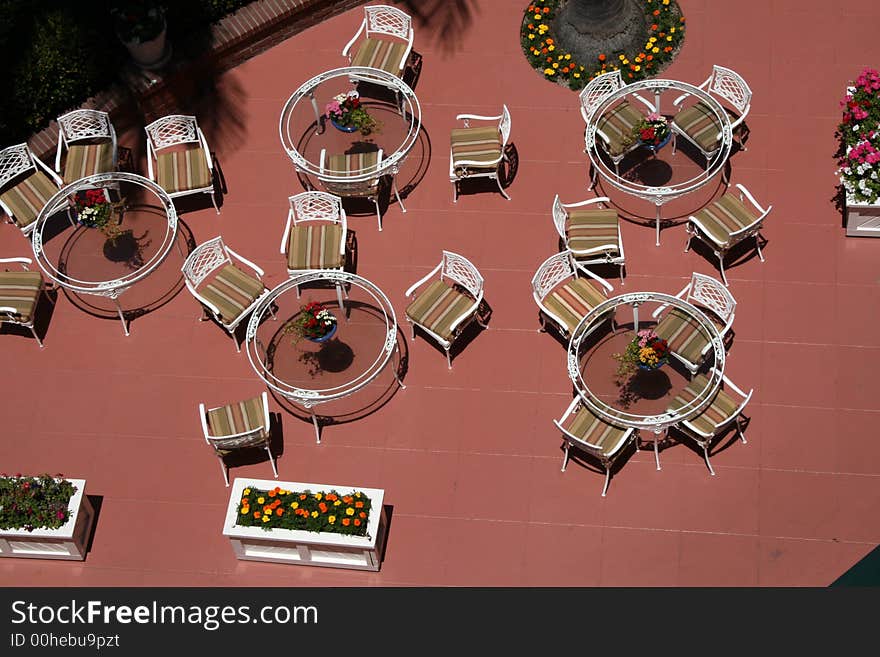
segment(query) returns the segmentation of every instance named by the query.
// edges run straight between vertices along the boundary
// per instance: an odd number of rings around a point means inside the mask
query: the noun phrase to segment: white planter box
[[[856,237],[880,237],[880,202],[872,204],[862,203],[857,203],[847,198],[846,203],[846,235]]]
[[[236,478],[233,483],[222,535],[229,537],[236,558],[246,560],[378,571],[386,535],[387,521],[383,506],[384,490],[327,484]],[[278,529],[265,530],[259,527],[237,526],[238,510],[244,489],[251,488],[270,490],[277,486],[286,490],[319,492],[334,490],[343,495],[359,491],[370,497],[371,507],[367,525],[367,536],[360,537],[324,532]]]
[[[85,493],[86,481],[81,479],[67,479],[77,488],[69,503],[70,515],[66,523],[58,529],[36,529],[29,531],[22,529],[10,529],[0,530],[0,557],[12,557],[69,560],[84,560],[87,545],[94,519],[94,511]]]

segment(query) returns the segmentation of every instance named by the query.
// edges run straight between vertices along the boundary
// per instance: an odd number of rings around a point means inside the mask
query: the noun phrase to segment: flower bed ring
[[[35,219],[31,240],[35,260],[42,271],[54,283],[73,292],[113,299],[126,336],[129,335],[129,328],[118,300],[120,294],[155,271],[165,260],[176,241],[178,229],[178,215],[172,199],[162,187],[146,177],[126,172],[111,172],[87,176],[66,185],[57,191],[45,204]],[[47,255],[43,247],[43,234],[50,219],[64,215],[73,223],[65,210],[69,210],[72,198],[79,192],[96,189],[105,189],[118,188],[122,182],[142,187],[159,200],[166,217],[166,224],[161,244],[150,257],[128,274],[109,280],[87,280],[76,277],[60,269]]]
[[[567,365],[568,374],[579,396],[593,413],[614,425],[650,430],[658,434],[673,424],[696,417],[708,406],[721,386],[726,357],[723,341],[714,323],[697,307],[674,296],[657,292],[640,292],[620,295],[606,300],[591,310],[574,329],[568,344]],[[648,303],[657,303],[680,310],[690,316],[709,337],[715,365],[706,372],[707,384],[697,397],[674,412],[669,411],[654,415],[645,415],[627,412],[609,404],[592,391],[584,379],[580,364],[581,348],[585,339],[607,319],[609,313],[616,313],[617,309],[627,305],[633,309],[634,332],[639,330],[639,306]]]
[[[315,428],[317,440],[320,444],[320,430],[314,410],[315,405],[350,396],[367,386],[388,366],[395,351],[401,356],[397,342],[398,327],[393,306],[383,291],[371,281],[352,273],[333,270],[316,270],[294,275],[270,291],[255,308],[248,322],[245,341],[245,350],[251,365],[261,380],[275,393],[309,411]],[[346,285],[355,287],[364,292],[373,305],[382,315],[385,325],[385,337],[376,357],[357,375],[336,386],[321,388],[302,388],[276,376],[272,369],[266,346],[256,333],[260,325],[277,303],[279,297],[296,292],[298,287],[313,282],[328,282],[338,286]],[[396,368],[392,373],[401,389],[405,387]],[[340,311],[344,316],[345,308],[340,306]]]
[[[649,79],[630,83],[619,89],[609,93],[587,110],[587,125],[585,129],[585,149],[594,170],[601,178],[617,189],[637,198],[653,203],[656,208],[656,246],[660,244],[661,207],[667,202],[687,195],[710,183],[724,168],[732,149],[733,133],[729,115],[719,101],[707,92],[692,84],[670,79]],[[678,91],[685,95],[694,96],[707,105],[720,126],[721,143],[705,170],[690,179],[669,185],[655,187],[641,184],[618,175],[616,171],[606,163],[597,133],[600,121],[606,112],[626,97],[641,91],[653,92],[656,111],[662,114],[660,103],[661,94],[670,90]]]
[[[421,107],[414,91],[398,77],[388,72],[370,67],[343,67],[324,72],[303,83],[288,99],[283,107],[279,121],[279,135],[282,146],[298,172],[314,178],[324,185],[336,182],[353,183],[365,182],[383,175],[395,175],[417,141],[421,126]],[[340,78],[362,80],[385,87],[394,92],[399,101],[398,109],[407,125],[407,131],[401,143],[391,152],[385,152],[378,168],[361,172],[351,172],[344,176],[323,174],[319,163],[310,161],[297,148],[297,128],[301,132],[303,126],[295,124],[294,113],[299,104],[307,100],[311,103],[315,119],[315,135],[321,134],[323,125],[321,107],[316,96],[320,86],[326,82]]]

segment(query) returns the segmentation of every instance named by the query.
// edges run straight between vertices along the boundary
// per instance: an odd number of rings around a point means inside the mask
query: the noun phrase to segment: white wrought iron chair
[[[147,162],[149,178],[164,188],[172,198],[188,195],[203,193],[209,194],[217,214],[221,214],[215,196],[215,187],[213,161],[208,143],[194,116],[182,115],[168,115],[157,120],[146,126]]]
[[[624,97],[612,107],[605,109],[600,117],[595,115],[607,97],[626,86],[618,69],[597,76],[590,81],[579,94],[581,116],[586,123],[585,136],[585,152],[588,152],[591,145],[589,141],[590,127],[594,121],[598,121],[596,132],[603,150],[611,160],[615,169],[615,173],[619,178],[619,165],[626,155],[639,147],[639,143],[633,136],[634,129],[646,116]],[[637,93],[631,93],[632,97],[645,105],[649,112],[656,112],[655,106]],[[589,190],[594,187],[598,176],[598,171],[593,170]]]
[[[220,407],[207,409],[204,403],[199,403],[199,414],[205,440],[214,450],[220,462],[226,486],[229,487],[228,468],[223,458],[236,450],[255,447],[263,448],[268,454],[275,478],[279,478],[274,456],[270,448],[271,436],[267,394],[264,390],[258,397]]]
[[[237,351],[241,351],[234,331],[242,321],[269,292],[261,279],[264,271],[223,244],[222,237],[218,236],[196,247],[186,259],[182,267],[186,287],[203,306],[208,316],[202,316],[199,320],[214,319],[232,336]],[[239,263],[248,267],[253,273],[248,272],[237,266],[233,258]]]
[[[0,258],[0,265],[15,263],[22,265],[22,271],[10,271],[6,269],[0,272],[0,324],[9,323],[23,326],[29,329],[41,348],[44,346],[34,327],[35,312],[40,296],[45,292],[46,299],[55,304],[48,292],[51,287],[47,285],[39,271],[30,271],[27,266],[32,264],[32,259],[24,257]]]
[[[611,200],[607,197],[601,197],[564,205],[556,194],[553,204],[552,212],[554,224],[561,239],[578,265],[610,264],[619,266],[621,286],[624,284],[625,256],[621,234],[619,216],[616,210],[603,206]]]
[[[561,336],[567,339],[585,316],[594,308],[607,299],[607,293],[613,291],[613,286],[603,278],[584,267],[575,266],[571,255],[567,250],[551,256],[541,264],[532,279],[531,284],[533,297],[539,308],[539,313],[542,326],[540,332],[547,331],[548,319]],[[579,277],[579,271],[587,275],[587,279]],[[609,315],[614,327],[614,316],[612,311]],[[596,281],[601,287],[597,288],[589,279]],[[601,324],[597,323],[593,330]]]
[[[475,321],[484,328],[489,328],[480,317],[478,311],[483,298],[483,277],[472,263],[463,256],[443,250],[441,261],[432,271],[411,286],[405,293],[405,297],[411,297],[415,290],[439,274],[439,279],[433,281],[417,295],[405,310],[406,318],[412,329],[412,339],[415,340],[415,325],[419,327],[442,346],[446,353],[448,368],[452,368],[450,350],[454,341],[471,322]]]
[[[684,94],[673,100],[673,105],[678,107],[678,112],[673,118],[670,125],[673,133],[673,155],[679,135],[698,149],[706,159],[707,165],[720,146],[722,127],[712,109],[701,100],[685,109],[683,102],[690,94]],[[748,85],[742,77],[731,69],[715,65],[711,74],[699,87],[720,102],[730,117],[733,134],[738,138],[740,149],[745,150],[744,120],[749,112],[752,92]]]
[[[286,256],[288,276],[301,272],[319,270],[334,270],[343,271],[346,259],[347,221],[341,198],[325,192],[315,191],[308,191],[288,197],[290,207],[279,251]],[[342,295],[343,287],[338,281],[336,285],[339,307],[343,308]],[[300,287],[296,286],[297,296],[300,297]]]
[[[758,255],[762,263],[764,259],[761,247],[762,240],[766,241],[761,232],[764,220],[772,209],[772,205],[763,208],[743,185],[737,183],[736,188],[740,193],[729,190],[721,197],[690,217],[686,226],[688,238],[684,252],[690,250],[691,240],[695,237],[700,239],[710,247],[719,261],[719,266],[725,285],[728,285],[724,265],[724,257],[735,246],[748,238],[754,238]]]
[[[666,339],[671,353],[693,375],[700,369],[712,347],[709,337],[694,320],[674,307],[660,321],[654,330],[662,338]],[[717,327],[723,341],[728,334],[735,318],[736,300],[725,285],[711,277],[695,272],[686,286],[675,296],[696,307],[704,313]],[[656,309],[652,316],[656,319],[666,310],[667,305],[663,304]]]
[[[383,158],[383,149],[361,152],[328,155],[322,147],[319,160],[319,171],[325,177],[322,181],[324,187],[331,193],[344,198],[367,198],[375,204],[379,232],[382,231],[382,217],[379,203],[380,185],[382,177],[380,166]],[[328,180],[325,176],[331,176],[333,180]],[[395,181],[394,187],[397,194]]]
[[[503,105],[501,114],[497,116],[488,116],[469,114],[458,114],[455,119],[464,121],[464,128],[452,129],[451,138],[449,177],[454,189],[454,202],[457,202],[460,181],[473,178],[489,178],[495,180],[501,193],[505,199],[510,200],[500,181],[502,162],[508,161],[505,151],[509,139],[511,127],[511,118],[507,106]],[[470,127],[470,120],[492,122],[482,127]]]
[[[594,414],[583,402],[580,397],[575,397],[560,418],[552,420],[564,437],[564,454],[561,471],[565,472],[570,456],[570,449],[574,447],[584,453],[599,460],[605,469],[605,481],[601,496],[606,496],[611,476],[611,467],[626,446],[639,436],[634,428],[616,426]]]
[[[88,109],[78,109],[57,118],[59,133],[55,164],[55,171],[61,175],[65,185],[87,176],[115,171],[118,163],[117,140],[115,130],[106,112]],[[63,167],[62,174],[62,158],[65,153]]]
[[[26,237],[32,232],[36,218],[47,202],[65,184],[57,174],[31,152],[26,142],[0,150],[0,207],[6,215],[9,222],[19,227]]]
[[[412,49],[414,35],[410,16],[396,7],[385,5],[364,6],[364,17],[358,30],[342,51],[342,55],[348,57],[351,66],[377,68],[402,78]],[[371,80],[370,76],[354,76],[353,79]]]
[[[716,438],[734,424],[742,442],[747,444],[742,425],[742,412],[752,396],[753,390],[746,393],[731,382],[726,376],[722,375],[722,385],[710,405],[696,417],[676,423],[673,427],[686,437],[692,439],[703,449],[705,461],[711,475],[716,475],[709,460],[709,448]],[[673,411],[693,401],[707,385],[707,378],[702,374],[695,377],[683,391],[670,402],[669,410]]]

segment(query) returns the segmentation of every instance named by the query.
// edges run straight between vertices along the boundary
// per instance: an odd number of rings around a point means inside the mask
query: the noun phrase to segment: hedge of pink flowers
[[[866,67],[849,89],[841,104],[843,112],[842,120],[838,126],[837,133],[841,146],[837,174],[849,200],[859,203],[876,203],[880,197],[880,72]]]

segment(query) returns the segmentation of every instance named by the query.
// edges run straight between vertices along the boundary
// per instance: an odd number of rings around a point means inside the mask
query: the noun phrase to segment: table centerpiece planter
[[[222,534],[229,538],[236,557],[242,560],[378,571],[386,538],[387,520],[383,506],[384,490],[329,484],[236,478],[233,482]],[[290,529],[281,525],[318,527],[322,530]]]
[[[336,129],[346,133],[352,133],[358,130],[357,126],[346,126],[339,123],[331,117],[330,122]]]
[[[167,38],[167,26],[163,7],[153,2],[138,2],[117,0],[110,11],[114,18],[117,36],[126,48],[135,64],[144,70],[156,70],[167,64],[172,54],[171,45]]]
[[[12,528],[0,528],[0,557],[32,558],[62,560],[84,560],[88,541],[95,518],[94,510],[85,494],[86,479],[65,479],[47,477],[57,483],[66,481],[73,485],[74,490],[67,504],[66,519],[58,528],[35,527],[30,530],[24,526]],[[34,482],[39,482],[47,478],[19,477],[1,477],[0,481],[4,484],[11,483],[20,489],[33,490]],[[21,504],[18,498],[11,504]],[[49,509],[48,514],[65,512],[53,512]],[[4,518],[0,511],[0,521]]]

